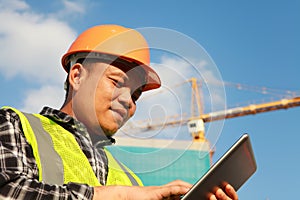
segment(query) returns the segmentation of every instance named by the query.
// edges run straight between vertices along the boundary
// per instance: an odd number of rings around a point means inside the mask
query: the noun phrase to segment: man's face
[[[136,74],[134,69],[126,73],[114,66],[102,63],[95,63],[89,71],[87,76],[80,82],[80,86],[73,98],[74,113],[77,119],[82,122],[87,126],[89,132],[96,134],[101,134],[103,133],[108,136],[113,135],[135,112],[136,108],[135,101],[141,94],[141,89],[142,77]]]

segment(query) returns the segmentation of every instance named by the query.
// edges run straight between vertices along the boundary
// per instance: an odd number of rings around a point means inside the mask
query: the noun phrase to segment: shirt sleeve
[[[84,184],[70,183],[62,185],[51,185],[39,181],[37,165],[34,158],[32,148],[28,143],[22,131],[20,120],[17,114],[10,110],[1,109],[0,112],[0,199],[8,199],[12,200],[27,199],[52,199],[50,200],[76,199],[89,200],[93,198],[93,187]]]

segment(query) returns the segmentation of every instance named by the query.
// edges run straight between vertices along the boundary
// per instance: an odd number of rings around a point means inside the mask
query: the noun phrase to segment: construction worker
[[[162,186],[143,186],[141,180],[129,169],[117,160],[104,147],[114,143],[113,135],[135,112],[136,108],[135,104],[142,92],[160,87],[160,79],[156,72],[149,66],[149,49],[145,40],[141,34],[135,30],[116,25],[102,25],[90,28],[78,36],[62,59],[62,65],[68,74],[65,87],[66,91],[65,101],[60,110],[44,107],[40,114],[29,114],[10,107],[3,107],[0,111],[0,199],[143,199],[168,199],[177,198],[187,192],[192,186],[188,183],[178,180]],[[214,194],[210,195],[209,199],[237,199],[237,195],[234,189],[228,184],[225,188],[216,190]]]

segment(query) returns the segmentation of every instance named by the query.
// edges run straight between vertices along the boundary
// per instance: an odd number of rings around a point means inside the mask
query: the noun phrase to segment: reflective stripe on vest
[[[47,183],[56,184],[61,184],[70,182],[85,183],[92,186],[98,186],[100,184],[92,169],[88,160],[80,148],[73,135],[62,127],[46,117],[38,114],[25,114],[13,108],[5,107],[13,110],[19,115],[24,133],[26,138],[32,147],[34,156],[36,160],[39,171],[39,180]],[[109,170],[106,185],[143,185],[140,179],[124,165],[116,160],[106,148],[105,152],[108,158],[109,166]]]
[[[46,181],[47,183],[60,185],[64,184],[64,174],[63,169],[64,169],[62,160],[53,147],[53,142],[51,137],[44,129],[39,119],[31,114],[23,113],[26,117],[27,118],[32,129],[35,134],[35,136],[38,146],[38,150],[40,158],[41,168],[40,167],[41,174],[40,179]]]

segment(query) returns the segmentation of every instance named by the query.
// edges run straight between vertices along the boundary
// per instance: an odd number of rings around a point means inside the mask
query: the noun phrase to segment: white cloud
[[[169,57],[163,56],[161,60],[161,64],[152,64],[152,65],[161,77],[163,87],[159,90],[168,90],[174,94],[172,95],[176,95],[181,104],[180,103],[181,107],[189,108],[184,110],[189,113],[191,104],[191,96],[192,86],[190,82],[191,78],[196,78],[200,95],[206,108],[206,112],[216,111],[216,109],[225,109],[226,98],[224,88],[223,81],[216,68],[210,61],[204,59],[195,61],[195,60],[189,62],[180,58]],[[179,107],[173,107],[173,110]]]
[[[22,4],[22,1],[13,1],[16,3],[11,3],[7,8],[3,1],[1,7],[6,7],[0,13],[0,18],[5,20],[0,20],[0,46],[6,48],[1,48],[0,53],[1,62],[0,67],[1,72],[7,77],[12,77],[19,75],[31,80],[38,81],[42,83],[50,81],[55,82],[63,77],[65,73],[61,70],[60,59],[61,57],[75,37],[75,32],[65,23],[54,18],[50,18],[42,14],[38,14],[31,11],[29,5]],[[14,5],[17,7],[12,7]]]
[[[161,81],[163,85],[173,86],[174,85],[187,80],[190,76],[191,71],[193,70],[191,65],[182,59],[169,57],[164,55],[161,59],[161,63],[157,64],[152,64],[152,65],[156,70],[160,77],[162,77]]]
[[[0,0],[0,61],[0,73],[6,78],[16,80],[20,79],[39,84],[41,88],[33,90],[29,88],[24,88],[24,91],[28,90],[27,95],[24,99],[23,103],[20,102],[24,110],[38,112],[43,104],[47,104],[56,107],[61,106],[64,97],[63,88],[63,84],[66,74],[63,69],[60,62],[61,57],[65,53],[76,36],[76,32],[64,21],[58,18],[56,13],[36,13],[25,1],[17,0],[9,0],[11,1]],[[64,6],[59,10],[55,12],[68,14],[73,11],[84,13],[84,7],[80,7],[81,4],[77,4],[71,1],[63,1]]]
[[[63,9],[57,11],[57,12],[49,14],[49,17],[58,18],[56,19],[66,20],[73,19],[86,13],[87,5],[89,5],[91,3],[87,1],[89,0],[61,0],[62,5]]]
[[[0,0],[0,9],[2,10],[6,9],[9,10],[24,10],[29,8],[28,4],[26,4],[26,2],[18,0]]]
[[[30,90],[27,92],[28,94],[24,101],[24,106],[20,109],[23,111],[29,112],[33,112],[37,113],[38,112],[45,106],[49,106],[55,108],[59,108],[62,106],[64,99],[64,91],[61,87],[49,85],[45,85],[38,89],[34,89]]]
[[[70,12],[74,12],[82,14],[86,13],[85,12],[85,3],[84,5],[82,1],[79,1],[75,2],[77,1],[64,0],[63,2],[67,11]]]

